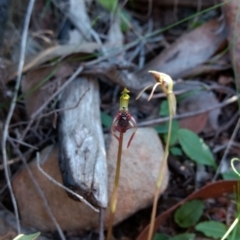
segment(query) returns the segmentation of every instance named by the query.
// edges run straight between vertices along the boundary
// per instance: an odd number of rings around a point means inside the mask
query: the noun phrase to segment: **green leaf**
[[[169,122],[166,123],[158,126],[155,126],[154,129],[160,134],[164,134],[168,132],[168,126]],[[179,126],[179,124],[177,120],[173,120],[172,123],[172,131],[178,132]]]
[[[195,238],[195,234],[191,233],[182,233],[184,234],[179,234],[175,236],[168,239],[169,240],[194,240]]]
[[[175,144],[178,138],[178,136],[179,124],[177,120],[173,120],[172,123],[172,128],[170,140],[170,146],[171,146]],[[164,140],[166,143],[167,137],[167,132],[164,136]],[[166,123],[168,129],[169,122]]]
[[[126,33],[129,28],[131,25],[130,20],[130,16],[125,10],[121,10],[120,13],[121,24],[120,22],[122,32],[125,33]]]
[[[111,127],[112,123],[112,117],[109,115],[103,112],[101,112],[101,121],[103,126],[109,128]]]
[[[222,173],[223,179],[226,180],[239,180],[239,176],[232,170]]]
[[[168,126],[164,124],[165,125],[155,126],[154,128],[157,132],[159,134],[163,134],[168,132]]]
[[[177,102],[180,102],[189,97],[196,94],[197,93],[198,93],[203,90],[198,89],[196,90],[191,90],[177,96],[176,99],[177,97]]]
[[[166,235],[161,233],[156,233],[153,238],[153,240],[167,240],[170,238]]]
[[[227,229],[226,225],[220,222],[212,221],[204,221],[206,222],[202,222],[196,225],[195,228],[196,230],[201,232],[208,237],[212,237],[212,238],[216,239],[220,238],[226,233]]]
[[[234,228],[233,230],[229,235],[227,239],[229,240],[233,240],[240,239],[240,227],[238,223]]]
[[[179,124],[177,120],[173,120],[172,123],[172,128],[170,141],[170,145],[174,145],[176,142],[178,138],[178,134]],[[154,129],[158,132],[156,133],[163,134],[164,134],[164,141],[166,142],[168,130],[168,126],[169,122],[168,122],[164,124],[159,126],[155,126]]]
[[[33,240],[38,239],[36,238],[40,236],[40,232],[38,232],[33,234],[27,235],[21,234],[14,238],[13,240]]]
[[[165,116],[169,116],[169,111],[168,102],[169,101],[166,100],[162,101],[162,102],[160,106],[160,110],[159,115],[164,117]]]
[[[203,22],[201,21],[195,21],[191,23],[190,22],[189,29],[191,29],[191,30],[199,27],[203,25]]]
[[[178,147],[170,147],[170,149],[169,149],[171,154],[175,156],[182,156],[183,155],[182,150]]]
[[[178,132],[178,136],[179,142],[185,154],[194,161],[201,164],[212,166],[216,168],[216,164],[213,155],[208,146],[204,143],[202,139],[198,137],[195,133],[189,130],[185,129],[179,129]]]
[[[109,11],[112,11],[117,5],[117,0],[98,0],[98,2],[101,6],[105,8]]]
[[[174,218],[175,222],[181,227],[183,228],[187,228],[197,223],[199,220],[203,212],[204,206],[204,205],[203,201],[199,200],[193,200],[184,204],[175,211]]]

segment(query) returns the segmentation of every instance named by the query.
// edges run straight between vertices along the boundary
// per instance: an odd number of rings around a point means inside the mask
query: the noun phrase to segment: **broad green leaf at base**
[[[153,240],[167,240],[170,238],[166,235],[161,233],[156,233],[153,238]]]
[[[204,141],[200,138],[193,132],[187,129],[179,129],[178,132],[178,136],[179,142],[185,154],[194,161],[201,164],[206,165],[212,166],[216,169],[216,164],[212,153],[209,148],[204,142]]]
[[[194,200],[187,202],[181,206],[177,209],[174,215],[174,219],[177,224],[181,227],[183,228],[187,228],[196,224],[199,220],[203,213],[204,205],[203,201],[199,200]]]
[[[195,234],[191,233],[182,233],[184,234],[179,234],[175,236],[168,239],[169,240],[194,240],[195,238]]]
[[[214,221],[204,221],[206,222],[202,222],[196,225],[195,228],[196,230],[201,232],[208,237],[213,237],[211,238],[217,239],[221,238],[225,233],[227,230],[227,229],[226,225],[220,222]]]
[[[170,149],[169,149],[171,154],[175,156],[182,156],[183,154],[182,150],[178,147],[170,147]]]
[[[223,179],[226,180],[239,180],[239,176],[232,170],[222,173]]]

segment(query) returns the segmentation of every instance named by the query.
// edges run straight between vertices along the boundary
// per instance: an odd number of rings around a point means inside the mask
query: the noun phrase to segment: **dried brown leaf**
[[[185,77],[186,76],[193,71],[193,69],[199,66],[208,60],[219,48],[222,44],[226,37],[226,33],[225,29],[220,21],[216,20],[211,20],[213,21],[208,22],[200,27],[191,31],[191,32],[185,34],[181,37],[174,43],[168,48],[162,52],[162,53],[147,64],[145,66],[137,75],[142,81],[146,81],[148,78],[148,71],[153,70],[163,72],[170,75],[173,78]]]
[[[87,43],[86,43],[75,45],[58,45],[47,49],[26,60],[24,65],[23,72],[24,73],[34,68],[39,66],[44,63],[52,59],[59,57],[63,58],[74,53],[92,53],[96,50],[99,49],[99,45],[95,43],[91,42]],[[8,68],[9,73],[9,77],[7,81],[11,80],[12,78],[16,77],[17,73],[18,63],[13,65]]]
[[[240,85],[240,79],[239,81],[240,72],[240,13],[239,15],[240,7],[240,2],[237,0],[228,1],[222,0],[224,2],[228,2],[227,4],[223,5],[223,11],[228,30],[228,41],[229,41],[231,57],[233,66],[235,66],[235,73],[237,77],[236,83],[237,83],[239,89]]]
[[[48,100],[51,95],[55,92],[62,83],[64,79],[72,74],[72,68],[70,65],[61,63],[58,66],[44,67],[34,70],[27,73],[25,78],[22,80],[21,85],[25,100],[27,115],[30,117],[42,104]]]
[[[202,199],[215,198],[220,196],[225,193],[233,193],[234,189],[238,188],[238,181],[226,181],[222,180],[224,181],[219,181],[211,183],[208,184],[199,190],[194,192],[187,197],[170,208],[156,217],[154,227],[154,232],[156,232],[159,227],[177,208],[186,202],[195,199]],[[147,235],[149,230],[149,225],[143,229],[143,230],[138,237],[137,240],[143,240],[147,239]]]
[[[214,105],[218,104],[218,101],[213,93],[205,90],[200,90],[204,86],[199,82],[186,82],[179,84],[177,84],[175,89],[181,90],[192,89],[192,94],[190,91],[189,95],[184,98],[179,104],[178,110],[180,114],[202,110],[206,109],[210,106],[214,106]],[[216,109],[191,117],[182,119],[179,121],[181,128],[186,128],[198,133],[202,131],[206,131],[217,130],[219,126],[218,125],[218,117],[220,113],[220,109]]]

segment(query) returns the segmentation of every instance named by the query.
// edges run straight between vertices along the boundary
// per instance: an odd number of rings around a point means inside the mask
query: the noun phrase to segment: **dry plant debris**
[[[159,165],[159,159],[163,154],[162,143],[159,141],[157,133],[151,128],[143,128],[137,130],[134,140],[131,144],[131,148],[127,148],[128,139],[132,133],[130,129],[126,134],[123,143],[121,178],[118,196],[119,200],[114,220],[115,224],[125,219],[142,208],[149,206],[152,200],[152,189],[148,187],[154,183],[158,173],[157,165]],[[45,197],[53,214],[63,230],[70,232],[77,232],[81,230],[98,229],[98,214],[85,205],[68,197],[65,191],[49,181],[38,169],[36,159],[29,164],[30,169]],[[49,216],[46,208],[38,192],[40,190],[33,183],[26,168],[23,168],[15,177],[13,181],[13,188],[17,198],[23,223],[29,226],[34,226],[43,232],[54,231],[56,227]],[[40,153],[41,165],[45,172],[58,182],[62,183],[61,175],[58,166],[58,151],[56,147],[49,146]],[[115,138],[111,136],[107,153],[108,165],[108,189],[110,198],[114,182],[114,175],[116,167],[116,153],[117,142]],[[161,188],[161,193],[166,189],[168,182],[168,168],[163,169],[164,177],[164,181]],[[104,222],[104,227],[107,228],[109,213],[109,209],[106,210]],[[26,202],[26,194],[29,198]],[[135,152],[135,148],[140,149]]]
[[[136,189],[134,195],[122,190],[122,196],[118,201],[117,219],[113,234],[116,239],[135,239],[149,222],[151,193],[153,198],[156,166],[154,160],[148,167],[147,162],[149,155],[162,155],[153,146],[147,145],[153,140],[159,144],[158,137],[165,143],[168,118],[164,95],[161,91],[154,94],[151,102],[147,102],[149,92],[145,93],[137,102],[134,98],[143,88],[155,83],[146,71],[153,70],[168,73],[174,80],[174,93],[177,98],[177,112],[175,117],[170,150],[170,175],[165,180],[158,206],[158,213],[172,208],[173,204],[185,198],[195,190],[214,180],[234,178],[230,170],[230,159],[239,155],[239,130],[236,124],[239,117],[239,40],[239,1],[209,1],[205,0],[197,1],[172,1],[145,0],[137,1],[71,0],[51,1],[37,0],[34,5],[29,27],[25,23],[29,1],[11,1],[9,12],[5,7],[1,8],[0,21],[8,14],[8,19],[5,29],[0,26],[0,32],[4,34],[0,48],[0,135],[7,138],[1,138],[0,167],[1,203],[12,212],[14,211],[4,173],[9,173],[17,198],[21,220],[29,219],[32,226],[42,228],[41,236],[53,239],[56,234],[62,239],[102,239],[103,227],[99,236],[92,231],[99,226],[96,213],[86,206],[69,198],[66,193],[48,181],[33,165],[36,154],[60,142],[59,129],[59,113],[69,114],[66,106],[60,105],[62,92],[77,79],[81,89],[81,79],[92,79],[100,84],[95,97],[100,97],[95,110],[102,118],[102,127],[98,118],[97,126],[90,127],[94,132],[109,133],[112,119],[118,108],[118,96],[124,87],[128,88],[132,94],[129,107],[140,128],[133,141],[133,146],[123,153],[129,159],[123,168],[120,184],[122,189],[133,184]],[[190,137],[198,142],[204,141],[218,169],[211,166],[201,166],[184,152],[183,143],[178,135],[179,131],[190,133],[186,129],[191,130]],[[106,134],[104,151],[108,152],[108,171],[98,170],[113,180],[114,164],[116,151],[112,138]],[[169,238],[182,232],[170,219],[167,229],[162,222],[157,220],[155,229],[167,234]],[[45,198],[39,198],[32,188],[25,186],[34,186],[34,180],[44,179],[43,192],[47,191]],[[17,235],[18,226],[16,222],[12,225],[6,224],[6,231],[0,233],[2,238]],[[20,79],[18,73],[20,56],[24,49],[20,43],[24,39],[23,30],[25,26],[26,48]],[[53,176],[57,172],[57,181],[62,182],[55,149],[54,165],[50,166]],[[15,94],[17,98],[9,126],[5,125],[10,109],[10,102]],[[67,203],[75,207],[64,211],[64,203],[55,198],[55,191],[61,193]],[[39,202],[40,214],[32,212],[31,217],[23,211]],[[78,222],[77,206],[83,208],[84,214],[90,219]],[[89,106],[78,117],[85,118],[85,124],[90,124]],[[215,210],[213,216],[221,220],[222,212]],[[46,214],[51,220],[48,225],[40,216]],[[46,198],[49,205],[54,204],[53,216],[46,204]],[[77,217],[75,222],[69,221],[72,211]],[[27,175],[28,169],[34,168],[32,178]],[[8,169],[4,165],[5,151],[8,159]],[[26,185],[19,188],[18,176]],[[19,89],[14,88],[17,79],[21,80]],[[99,142],[97,137],[91,144],[96,147]],[[144,186],[145,177],[151,181]],[[107,225],[107,213],[103,224]],[[228,219],[232,218],[234,214],[229,213]],[[108,192],[112,183],[109,179]],[[64,229],[61,220],[67,224]],[[25,233],[32,233],[27,227]],[[227,206],[220,202],[212,203]],[[75,174],[79,170],[73,167]],[[148,197],[144,198],[144,193],[148,193]],[[5,221],[0,214],[0,221]],[[78,102],[72,105],[77,108]],[[139,133],[141,138],[136,142]],[[136,188],[135,181],[140,184]],[[226,202],[232,201],[227,197]],[[4,133],[7,128],[7,137]],[[227,220],[228,227],[231,221]],[[144,129],[140,127],[153,127]],[[197,237],[201,235],[196,231]]]

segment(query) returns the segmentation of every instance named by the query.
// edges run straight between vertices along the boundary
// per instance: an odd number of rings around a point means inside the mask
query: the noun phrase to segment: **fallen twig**
[[[20,56],[18,68],[18,74],[15,86],[15,88],[11,102],[10,107],[5,123],[3,130],[2,143],[2,151],[4,167],[4,170],[7,183],[10,193],[11,197],[17,222],[17,226],[18,234],[21,232],[20,227],[19,217],[17,204],[16,201],[12,188],[10,180],[8,165],[7,164],[8,158],[6,150],[6,143],[8,135],[8,130],[11,119],[15,108],[17,96],[21,81],[22,71],[24,64],[24,58],[26,49],[27,37],[28,30],[31,16],[35,0],[30,0],[29,3],[25,20],[21,43]]]
[[[210,111],[214,109],[221,108],[226,106],[237,101],[238,100],[240,96],[236,95],[219,104],[217,104],[211,107],[204,109],[203,109],[196,111],[186,113],[184,114],[174,116],[173,119],[181,119],[190,117],[194,116]],[[169,117],[163,117],[165,118],[160,118],[147,121],[146,121],[141,122],[137,125],[141,127],[147,126],[154,125],[161,123],[163,123],[169,121]]]
[[[68,188],[64,186],[60,183],[58,182],[45,172],[41,167],[40,162],[39,154],[38,152],[37,159],[37,166],[38,168],[44,175],[46,177],[52,182],[59,187],[63,189],[74,196],[82,202],[84,203],[92,209],[97,212],[99,212],[99,210],[93,206],[81,196],[77,194]]]

